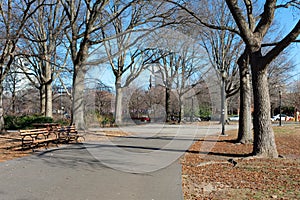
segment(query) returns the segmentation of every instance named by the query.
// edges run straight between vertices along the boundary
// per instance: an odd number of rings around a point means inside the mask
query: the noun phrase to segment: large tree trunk
[[[1,83],[0,86],[0,131],[4,130],[5,127],[3,126],[5,125],[4,122],[4,116],[3,101],[3,87]]]
[[[253,62],[252,64],[251,62],[252,78],[253,89],[254,101],[254,118],[253,122],[254,128],[254,137],[253,154],[257,156],[266,157],[272,157],[270,158],[278,157],[278,153],[276,147],[274,133],[271,125],[270,114],[270,103],[268,83],[267,76],[267,67],[262,70],[259,67],[259,58],[252,58]]]
[[[85,73],[84,66],[75,66],[74,68],[76,69],[74,73],[76,74],[73,78],[73,93],[72,110],[73,110],[72,114],[72,118],[73,122],[79,130],[83,130],[87,127],[85,127],[84,114],[84,87]]]
[[[225,98],[224,105],[224,117],[225,123],[228,123],[228,98]]]
[[[39,86],[40,100],[40,111],[41,115],[45,115],[46,103],[46,95],[45,90],[46,92],[45,87],[45,85],[44,85],[40,87]]]
[[[53,117],[52,113],[53,115],[52,110],[52,86],[51,81],[49,84],[48,82],[45,86],[46,90],[46,101],[45,112],[45,116],[48,117],[52,118]],[[62,109],[61,107],[60,109]]]
[[[249,75],[242,77],[241,76],[240,85],[240,109],[239,122],[239,126],[237,142],[245,144],[254,142],[253,141],[253,135],[251,131],[251,92],[249,76]]]
[[[245,53],[239,58],[238,62],[239,66],[240,84],[240,104],[239,125],[237,142],[245,144],[254,142],[253,141],[253,135],[251,131],[251,94],[250,79],[250,75],[248,67],[249,63],[248,59]]]
[[[50,63],[46,63],[45,74],[46,78],[45,76],[46,81],[45,88],[46,97],[45,114],[46,117],[51,117],[51,119],[53,115],[52,114],[52,76],[51,78],[52,74],[51,67]],[[60,109],[62,109],[61,107]]]
[[[122,100],[123,96],[121,84],[121,77],[117,77],[116,80],[115,86],[116,88],[116,92],[115,109],[115,121],[117,125],[123,124],[122,123]]]
[[[165,104],[166,120],[164,121],[169,122],[171,121],[171,91],[170,87],[166,86],[165,95],[166,93],[165,97],[166,95],[165,100]]]
[[[184,99],[183,95],[180,95],[179,98],[179,107],[180,105],[179,110],[178,123],[182,123],[181,122],[184,118],[184,104],[183,97]]]

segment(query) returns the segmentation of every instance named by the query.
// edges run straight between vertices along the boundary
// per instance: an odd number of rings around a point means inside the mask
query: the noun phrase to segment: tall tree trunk
[[[252,74],[252,78],[254,101],[254,116],[255,116],[253,121],[254,125],[254,137],[253,154],[258,156],[267,157],[272,157],[270,158],[278,157],[278,153],[276,147],[274,133],[271,125],[270,114],[270,103],[268,83],[267,76],[267,67],[262,70],[259,65],[260,59],[255,56],[252,60],[251,66]]]
[[[41,115],[45,115],[46,105],[46,95],[45,90],[46,92],[45,87],[45,85],[43,85],[39,87],[40,97],[40,111]]]
[[[164,121],[169,122],[171,121],[171,90],[169,86],[167,84],[165,91],[165,104],[166,120]]]
[[[184,119],[184,108],[183,97],[184,99],[183,95],[180,95],[179,98],[179,110],[178,123],[181,123],[182,119]]]
[[[115,88],[116,86],[116,92],[115,109],[115,121],[117,125],[123,124],[122,123],[122,102],[123,96],[121,84],[121,77],[116,77]]]
[[[52,110],[52,86],[51,81],[49,84],[48,82],[45,86],[46,90],[46,99],[45,112],[45,116],[48,117],[52,118],[53,117],[52,113],[53,115]],[[61,107],[60,109],[62,109]]]
[[[0,131],[4,130],[5,126],[4,128],[5,125],[4,120],[4,116],[3,101],[3,87],[1,83],[0,86]]]
[[[47,62],[46,64],[45,73],[45,77],[46,81],[45,86],[46,99],[45,106],[45,115],[46,117],[50,117],[52,118],[52,86],[52,72],[50,63]],[[60,109],[62,109],[61,107]]]
[[[73,109],[72,116],[72,122],[75,123],[76,127],[80,130],[84,130],[86,127],[85,128],[84,111],[84,89],[85,71],[84,66],[77,66],[75,64],[75,69],[74,74],[76,74],[73,78],[73,92],[72,111]]]
[[[228,98],[225,97],[224,106],[224,117],[225,123],[228,123]]]
[[[253,135],[251,131],[251,94],[250,79],[250,75],[248,67],[249,63],[248,55],[245,53],[239,58],[238,63],[239,67],[240,83],[240,104],[239,125],[237,142],[240,143],[246,144],[247,143],[252,143],[253,141]]]
[[[221,129],[221,135],[225,136],[225,122],[226,124],[225,117],[225,103],[226,99],[225,84],[225,77],[223,72],[222,71],[221,82],[221,108],[220,123],[222,128]]]
[[[12,97],[12,101],[11,99],[12,103],[12,113],[15,114],[16,112],[16,86],[17,85],[13,84]]]

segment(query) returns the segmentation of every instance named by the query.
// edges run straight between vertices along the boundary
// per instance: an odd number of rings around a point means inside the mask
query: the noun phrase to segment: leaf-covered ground
[[[237,135],[237,131],[230,131],[226,137],[213,136],[194,143],[182,159],[182,184],[185,200],[206,199],[261,199],[300,199],[300,125],[294,125],[292,126],[274,127],[277,147],[279,154],[284,158],[270,159],[261,159],[248,156],[252,150],[252,145],[236,144],[233,142]]]
[[[0,133],[0,162],[30,155],[32,152],[31,148],[23,151],[21,149],[21,139],[18,132],[10,132],[8,133]],[[85,135],[85,139],[86,141],[90,141],[105,140],[111,137],[119,137],[128,135],[130,133],[127,133],[119,131],[103,131],[105,132],[98,133],[92,132]],[[36,151],[42,151],[46,149],[42,146],[36,149],[34,150]],[[56,145],[54,144],[49,144],[48,148],[56,147]]]

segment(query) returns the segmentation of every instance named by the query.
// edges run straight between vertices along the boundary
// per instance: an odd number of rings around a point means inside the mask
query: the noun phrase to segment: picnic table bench
[[[21,137],[22,145],[22,149],[23,151],[26,147],[31,148],[34,152],[34,148],[35,148],[42,144],[47,148],[48,144],[51,142],[55,142],[56,144],[61,143],[68,143],[72,141],[76,141],[77,144],[79,138],[83,138],[84,140],[84,135],[79,133],[78,132],[74,124],[70,126],[57,126],[54,128],[49,130],[49,127],[45,128],[28,129],[20,130],[19,131]]]
[[[33,126],[37,129],[42,128],[46,128],[50,131],[55,131],[59,126],[60,128],[60,124],[58,123],[33,123],[32,126]]]
[[[55,135],[51,137],[51,134],[54,133],[50,131],[46,128],[41,128],[37,129],[29,129],[19,130],[20,136],[21,136],[22,146],[22,150],[24,150],[26,146],[27,147],[32,148],[30,149],[34,150],[34,148],[41,144],[44,144],[46,148],[47,147],[49,143],[57,140],[57,136],[54,134]]]
[[[74,141],[78,142],[78,139],[81,138],[85,139],[83,134],[80,134],[76,128],[74,124],[70,126],[62,126],[58,128],[57,133],[57,137],[59,141],[59,143],[66,142],[64,143],[69,143],[70,141]]]

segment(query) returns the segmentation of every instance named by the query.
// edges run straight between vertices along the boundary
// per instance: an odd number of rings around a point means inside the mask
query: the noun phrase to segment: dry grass
[[[0,162],[30,155],[31,155],[33,150],[29,149],[22,151],[21,148],[21,137],[20,137],[18,132],[10,132],[8,133],[0,134]],[[113,137],[120,137],[125,136],[130,134],[128,133],[127,133],[119,131],[104,131],[99,133],[95,132],[90,132],[85,134],[85,141],[99,141],[106,140]],[[58,146],[55,144],[49,144],[49,148]],[[46,147],[38,147],[37,151],[46,149],[44,148]],[[78,138],[81,139],[83,138]]]

